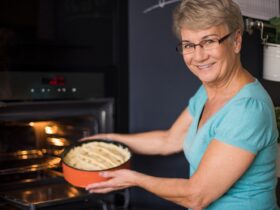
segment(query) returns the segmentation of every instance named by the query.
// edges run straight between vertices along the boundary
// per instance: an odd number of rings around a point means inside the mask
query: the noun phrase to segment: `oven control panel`
[[[43,72],[0,72],[0,100],[4,101],[15,100],[45,100],[68,99],[80,99],[100,97],[104,97],[104,73],[80,72],[49,72],[51,73]]]

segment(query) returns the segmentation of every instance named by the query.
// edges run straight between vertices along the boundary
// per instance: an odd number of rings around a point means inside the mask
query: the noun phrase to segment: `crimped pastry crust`
[[[78,169],[87,170],[104,170],[116,167],[124,163],[129,159],[131,155],[128,149],[116,144],[110,143],[101,142],[95,141],[97,142],[89,142],[73,148],[68,152],[64,158],[64,162],[70,166]]]

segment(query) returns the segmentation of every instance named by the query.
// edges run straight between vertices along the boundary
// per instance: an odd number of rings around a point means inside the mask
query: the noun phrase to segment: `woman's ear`
[[[240,30],[239,30],[237,31],[236,31],[234,39],[234,52],[236,53],[240,53],[242,45],[242,34]]]

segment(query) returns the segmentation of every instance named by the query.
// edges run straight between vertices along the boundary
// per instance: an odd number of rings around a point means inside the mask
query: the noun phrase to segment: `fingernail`
[[[100,172],[100,174],[99,172],[100,176],[105,177],[107,176],[107,172]]]

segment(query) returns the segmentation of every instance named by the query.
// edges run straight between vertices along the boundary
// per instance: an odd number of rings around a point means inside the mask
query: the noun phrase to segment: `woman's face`
[[[223,25],[213,27],[203,30],[193,30],[185,28],[181,30],[181,35],[183,43],[190,43],[197,44],[204,40],[218,40],[224,37],[232,32],[230,36],[225,39],[213,49],[205,49],[198,45],[197,45],[192,53],[183,54],[184,61],[192,73],[198,77],[204,84],[219,84],[227,81],[227,80],[239,67],[240,62],[240,58],[239,54],[241,47],[241,42],[242,40],[241,33],[229,31],[227,27]],[[207,43],[207,41],[203,43]]]

